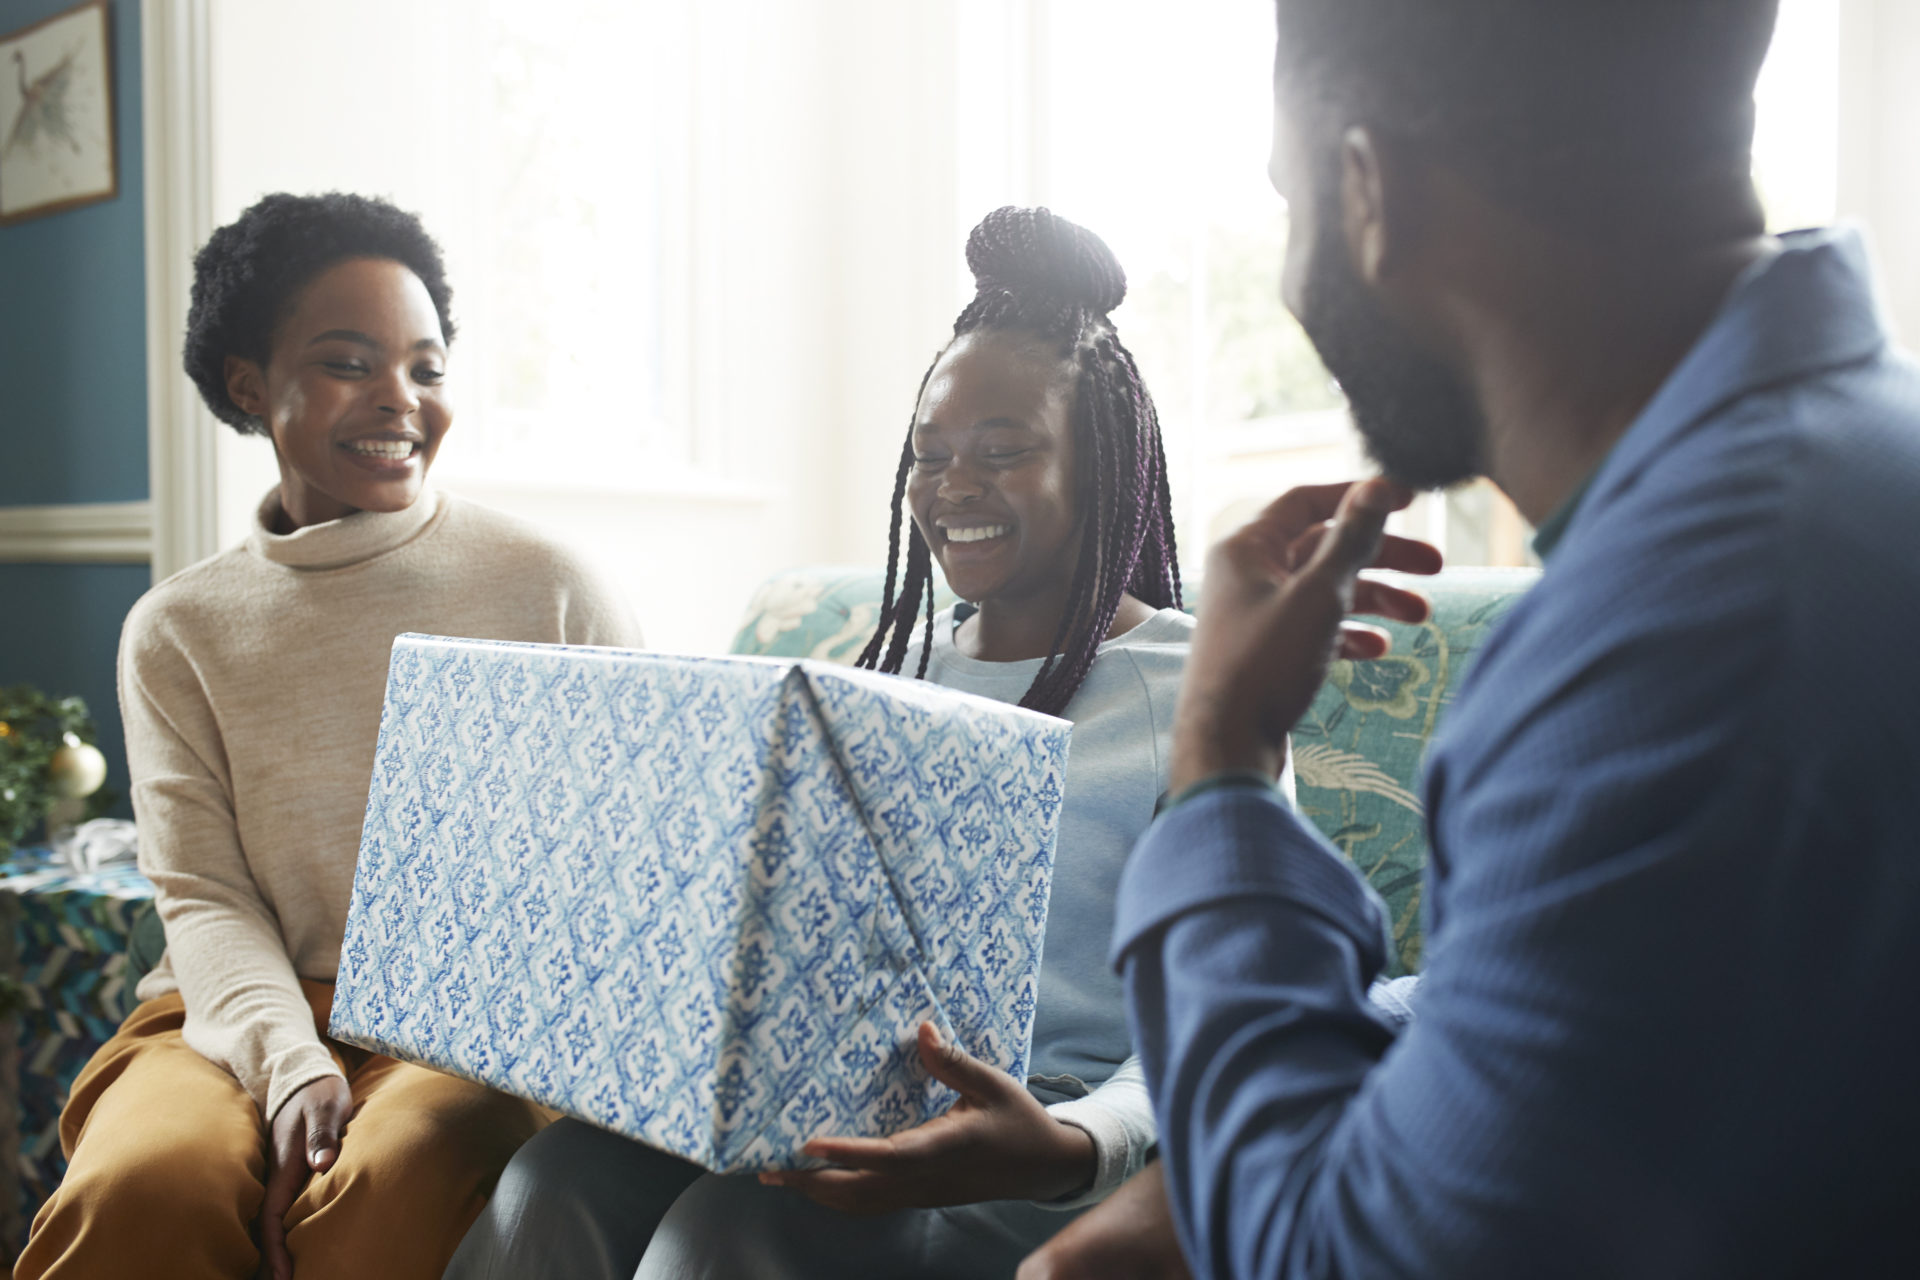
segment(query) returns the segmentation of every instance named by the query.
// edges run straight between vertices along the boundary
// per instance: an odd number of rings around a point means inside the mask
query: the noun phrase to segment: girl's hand
[[[311,1174],[323,1172],[335,1165],[352,1107],[351,1091],[344,1077],[326,1075],[303,1086],[282,1105],[272,1124],[266,1192],[260,1215],[261,1274],[275,1280],[293,1280],[293,1265],[287,1249],[284,1220]]]
[[[791,1188],[828,1207],[852,1214],[881,1214],[905,1208],[953,1205],[1000,1199],[1050,1200],[1070,1195],[1092,1184],[1098,1166],[1091,1138],[1084,1131],[1057,1121],[1011,1075],[971,1057],[951,1042],[944,1042],[931,1022],[919,1027],[918,1048],[923,1064],[934,1077],[959,1092],[961,1098],[947,1113],[925,1124],[884,1139],[820,1138],[807,1143],[802,1151],[840,1166],[824,1170],[763,1172],[762,1183]]]

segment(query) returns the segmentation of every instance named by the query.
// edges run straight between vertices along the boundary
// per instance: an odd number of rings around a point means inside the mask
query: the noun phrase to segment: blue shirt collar
[[[1751,265],[1736,281],[1711,324],[1578,493],[1548,550],[1563,547],[1614,494],[1626,487],[1687,428],[1751,392],[1868,358],[1883,350],[1889,338],[1874,292],[1867,250],[1857,229],[1846,226],[1784,235],[1779,249]]]

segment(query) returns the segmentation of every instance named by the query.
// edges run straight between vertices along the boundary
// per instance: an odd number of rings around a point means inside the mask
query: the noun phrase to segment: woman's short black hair
[[[335,264],[354,258],[388,259],[405,266],[421,280],[434,304],[445,342],[451,344],[456,330],[450,315],[451,296],[440,248],[416,216],[378,198],[335,192],[318,195],[273,194],[263,197],[231,223],[216,230],[197,254],[183,366],[216,416],[245,435],[263,432],[263,424],[234,405],[227,392],[225,368],[227,356],[238,356],[267,365],[275,331],[306,284]]]

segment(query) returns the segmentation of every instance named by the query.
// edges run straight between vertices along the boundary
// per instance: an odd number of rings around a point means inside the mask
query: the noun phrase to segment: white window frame
[[[818,196],[856,206],[818,210],[820,223],[851,228],[828,269],[842,295],[820,314],[819,325],[836,328],[837,365],[807,395],[827,400],[792,429],[815,431],[823,421],[840,423],[820,445],[837,459],[820,467],[846,480],[777,498],[724,482],[694,499],[773,507],[789,525],[823,505],[833,554],[864,561],[872,557],[873,487],[885,483],[913,381],[966,285],[957,247],[983,198],[982,161],[956,147],[901,150],[901,177],[879,188],[858,163],[850,172],[861,193]],[[152,564],[157,579],[215,552],[222,545],[220,512],[250,506],[264,459],[256,441],[239,441],[206,410],[180,364],[193,254],[214,228],[209,0],[142,0],[149,455]],[[1920,122],[1920,8],[1906,0],[1842,0],[1840,143],[1837,181],[1840,212],[1869,223],[1889,312],[1908,339],[1920,336],[1920,172],[1910,160]],[[968,23],[995,23],[1016,50],[1015,74],[999,91],[1008,105],[1008,146],[985,181],[1017,201],[1045,201],[1045,130],[1035,127],[1046,56],[1046,0],[931,0],[899,9],[819,0],[816,16],[842,38],[887,24],[910,32],[900,48],[874,49],[872,80],[909,91],[903,105],[924,140],[952,126],[963,78],[970,104],[999,100],[961,65]],[[743,406],[734,402],[739,364],[728,352],[765,339],[741,285],[776,263],[754,260],[751,238],[731,235],[727,193],[745,189],[753,177],[725,171],[733,148],[717,113],[697,112],[697,155],[691,295],[689,392],[702,472],[725,477],[760,441],[735,437]],[[839,109],[857,148],[871,144],[888,124],[857,104]],[[861,238],[869,227],[904,223],[908,228],[876,256]],[[736,0],[714,0],[712,22],[753,21],[752,7]],[[898,201],[896,208],[866,208],[876,194]],[[910,71],[884,65],[888,59],[919,59]],[[702,76],[719,93],[728,92],[725,76]],[[688,487],[676,479],[674,497],[688,496]],[[875,301],[900,304],[889,314]]]

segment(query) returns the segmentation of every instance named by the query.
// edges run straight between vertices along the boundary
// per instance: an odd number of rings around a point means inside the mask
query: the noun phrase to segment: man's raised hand
[[[1250,523],[1218,544],[1209,555],[1202,605],[1179,702],[1170,783],[1174,793],[1208,776],[1228,770],[1255,770],[1275,776],[1284,761],[1286,736],[1311,703],[1334,658],[1369,659],[1384,655],[1391,643],[1384,630],[1347,620],[1355,611],[1413,624],[1426,619],[1430,606],[1420,594],[1360,575],[1368,568],[1431,575],[1441,568],[1441,553],[1428,543],[1384,533],[1386,518],[1412,501],[1411,491],[1384,479],[1291,489]]]

